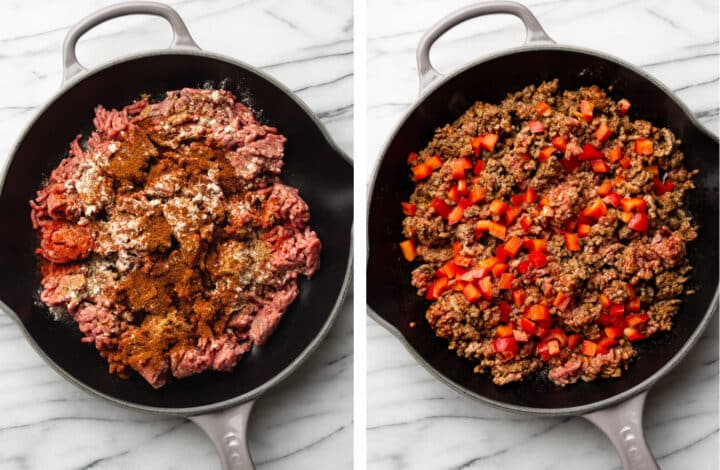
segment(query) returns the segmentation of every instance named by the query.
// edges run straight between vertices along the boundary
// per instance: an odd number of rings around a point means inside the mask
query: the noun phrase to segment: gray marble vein
[[[367,325],[368,468],[375,470],[406,469],[537,469],[559,470],[578,467],[587,470],[620,469],[620,462],[608,439],[588,422],[574,418],[539,418],[502,411],[459,395],[426,372],[394,337],[369,318]],[[560,43],[604,51],[640,66],[670,87],[710,131],[718,133],[719,30],[717,2],[645,1],[592,2],[581,0],[527,1],[550,36]],[[656,385],[649,394],[645,414],[645,432],[650,446],[663,469],[718,468],[718,321],[714,319],[707,332],[682,365]],[[368,0],[368,153],[375,159],[386,138],[417,95],[415,48],[422,33],[446,13],[473,2],[469,0]],[[525,34],[519,20],[495,15],[460,25],[439,39],[431,51],[431,59],[438,70],[448,72],[483,55],[523,44]]]
[[[0,317],[0,469],[200,469],[219,468],[219,461],[211,443],[194,424],[182,419],[160,417],[116,407],[76,389],[47,366],[26,342],[20,330],[4,313]],[[299,95],[322,120],[342,150],[352,152],[352,1],[219,0],[215,1],[184,0],[171,2],[183,17],[197,43],[206,50],[224,54],[264,69]],[[296,373],[258,400],[250,424],[250,447],[259,469],[272,470],[312,468],[338,469],[352,467],[352,302],[350,298],[324,343]],[[0,7],[0,102],[0,160],[3,164],[24,126],[57,90],[61,80],[61,43],[68,28],[88,13],[113,2],[106,0],[62,2],[42,1],[30,2],[1,2]],[[170,40],[170,28],[159,18],[135,17],[115,20],[88,33],[78,45],[78,55],[83,64],[94,66],[129,53],[166,47]]]

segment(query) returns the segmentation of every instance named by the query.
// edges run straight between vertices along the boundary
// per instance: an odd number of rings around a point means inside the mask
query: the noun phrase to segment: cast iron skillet
[[[508,410],[545,415],[581,415],[598,425],[608,436],[618,450],[625,469],[658,468],[643,438],[641,418],[646,391],[682,359],[699,338],[718,303],[718,140],[701,126],[682,103],[663,85],[632,65],[598,52],[556,45],[527,8],[515,2],[487,2],[454,12],[433,26],[420,41],[417,53],[421,97],[408,111],[384,147],[369,192],[367,294],[370,315],[402,341],[419,362],[442,381],[456,390],[479,400]],[[501,387],[494,385],[486,375],[473,374],[471,363],[447,349],[447,341],[437,338],[423,317],[428,303],[417,296],[409,281],[412,266],[401,258],[398,243],[401,239],[401,203],[413,192],[405,160],[408,152],[424,147],[438,126],[453,121],[477,100],[499,102],[509,92],[556,77],[562,88],[569,89],[594,84],[606,89],[612,85],[618,97],[627,97],[632,103],[634,116],[671,128],[682,141],[687,167],[701,170],[695,180],[697,187],[687,200],[692,215],[700,225],[699,238],[688,246],[688,255],[693,266],[692,285],[698,292],[685,299],[670,332],[654,337],[640,346],[640,353],[622,379],[575,384],[562,389],[540,379]],[[470,18],[495,13],[513,14],[523,21],[527,30],[526,46],[486,57],[443,78],[429,63],[429,50],[434,41],[448,29]],[[408,325],[411,321],[418,323],[414,329]]]
[[[350,161],[335,145],[309,109],[284,86],[250,66],[227,57],[201,51],[193,41],[179,15],[168,6],[156,3],[128,3],[115,5],[88,16],[69,32],[64,43],[64,82],[60,91],[39,113],[21,137],[6,168],[0,196],[0,221],[5,230],[0,230],[0,258],[4,267],[0,275],[0,306],[20,325],[35,350],[66,379],[91,393],[127,407],[170,415],[188,416],[208,433],[219,450],[223,468],[252,468],[245,437],[246,423],[253,403],[265,390],[283,380],[307,358],[331,327],[347,290],[351,266],[352,168]],[[94,349],[81,342],[77,326],[54,321],[36,300],[40,280],[34,250],[37,240],[30,223],[28,203],[43,180],[67,152],[68,144],[79,131],[89,134],[94,106],[101,103],[108,107],[120,107],[147,93],[161,98],[167,90],[206,85],[226,87],[259,113],[263,121],[278,128],[288,139],[282,176],[286,183],[298,188],[311,209],[311,223],[323,244],[320,269],[312,280],[300,281],[300,293],[267,343],[242,359],[232,373],[206,373],[170,384],[156,391],[136,375],[125,381],[107,373],[107,366]],[[79,37],[94,26],[115,17],[136,14],[160,15],[172,25],[174,36],[170,49],[131,56],[88,72],[77,62],[74,50]]]

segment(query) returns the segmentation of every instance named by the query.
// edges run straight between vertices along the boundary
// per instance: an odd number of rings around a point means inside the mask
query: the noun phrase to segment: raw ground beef
[[[85,341],[94,345],[109,364],[109,371],[125,378],[133,368],[155,388],[163,386],[170,376],[182,378],[208,370],[230,371],[244,353],[267,340],[298,293],[297,276],[311,276],[319,268],[320,240],[309,227],[310,211],[297,190],[280,182],[285,137],[256,121],[252,111],[224,90],[185,89],[167,92],[167,98],[154,104],[144,98],[118,111],[96,107],[95,128],[83,150],[79,135],[70,145],[70,155],[61,162],[30,204],[33,225],[40,235],[39,249],[43,277],[40,298],[57,315],[69,314],[76,321]]]
[[[450,349],[476,363],[476,372],[489,372],[496,385],[525,380],[541,372],[557,385],[621,376],[635,352],[633,343],[670,328],[680,304],[690,267],[685,255],[687,243],[696,238],[696,228],[683,208],[683,195],[693,188],[693,172],[684,169],[680,143],[671,131],[629,116],[630,101],[614,99],[597,86],[561,91],[557,79],[510,94],[499,104],[477,102],[452,124],[438,128],[426,148],[407,157],[416,186],[404,210],[402,253],[408,261],[420,260],[412,275],[412,285],[431,302],[425,317],[438,336],[447,340]]]

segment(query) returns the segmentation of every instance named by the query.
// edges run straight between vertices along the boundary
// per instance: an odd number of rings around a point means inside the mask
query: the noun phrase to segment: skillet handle
[[[238,406],[217,412],[202,415],[190,416],[189,419],[197,424],[211,439],[219,454],[222,470],[251,470],[255,469],[247,444],[247,425],[255,400],[251,400]]]
[[[494,14],[508,14],[516,16],[524,23],[526,30],[526,36],[525,45],[531,44],[554,43],[542,27],[531,11],[522,4],[511,1],[488,1],[460,9],[451,13],[436,23],[424,34],[419,43],[416,53],[417,66],[420,82],[419,93],[423,92],[433,80],[442,76],[431,64],[429,56],[430,49],[435,41],[443,34],[452,28],[465,21],[477,17]]]
[[[658,465],[648,446],[643,433],[642,420],[643,410],[647,392],[643,392],[630,399],[614,406],[583,415],[582,417],[593,423],[604,432],[614,445],[619,455],[624,470],[659,470]]]
[[[177,12],[169,6],[161,3],[151,2],[127,2],[109,6],[89,15],[83,19],[68,32],[63,43],[63,84],[79,73],[87,71],[77,60],[75,49],[79,38],[92,28],[106,21],[119,17],[131,15],[149,15],[160,16],[170,23],[173,33],[173,38],[169,48],[185,48],[200,49],[191,36],[184,22]]]

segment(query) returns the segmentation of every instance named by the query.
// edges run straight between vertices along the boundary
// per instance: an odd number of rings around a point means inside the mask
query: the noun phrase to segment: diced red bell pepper
[[[457,158],[451,161],[452,178],[458,180],[465,178],[465,170],[473,168],[472,164],[469,159],[465,158]]]
[[[599,295],[599,300],[603,308],[608,308],[612,305],[612,301],[610,299],[606,294],[603,293]]]
[[[491,235],[502,240],[504,240],[506,235],[506,227],[500,224],[494,222],[490,222],[489,227],[489,231],[490,235]]]
[[[559,291],[556,296],[553,302],[553,306],[559,310],[563,312],[566,310],[572,300],[572,296],[566,294],[565,292]]]
[[[416,181],[419,181],[425,179],[431,175],[433,170],[427,163],[421,163],[412,168],[413,176]]]
[[[459,276],[459,279],[463,281],[470,282],[483,278],[489,275],[490,271],[488,268],[477,267],[470,269]]]
[[[538,157],[539,162],[544,162],[548,161],[551,156],[553,156],[556,151],[556,149],[552,146],[544,146],[540,151]]]
[[[634,213],[626,211],[623,211],[619,213],[618,218],[624,222],[628,224],[634,215]]]
[[[545,132],[545,128],[544,124],[540,121],[534,120],[528,122],[529,128],[531,133],[541,133]]]
[[[402,209],[404,214],[408,216],[414,216],[416,213],[417,208],[416,205],[411,203],[401,202]]]
[[[645,171],[657,177],[659,174],[659,169],[657,165],[653,165],[645,167]]]
[[[633,299],[637,297],[635,287],[630,283],[626,283],[626,288],[628,295],[631,299]]]
[[[516,341],[512,336],[507,338],[498,338],[493,341],[493,345],[496,352],[501,353],[508,352],[513,353],[518,350],[518,345]]]
[[[514,222],[520,215],[523,211],[522,207],[513,206],[508,208],[504,214],[505,222],[506,226],[511,226]]]
[[[514,275],[511,273],[504,272],[501,276],[500,280],[498,284],[498,288],[502,290],[508,290],[512,289],[512,284],[514,280]]]
[[[521,307],[524,305],[525,299],[525,293],[523,289],[517,289],[512,292],[512,296],[513,302],[517,307]]]
[[[534,321],[541,321],[550,319],[550,315],[548,307],[544,305],[540,304],[536,304],[529,307],[528,312],[528,318]]]
[[[532,266],[532,264],[529,259],[525,259],[527,260],[524,260],[518,264],[516,269],[522,274],[526,274],[530,269]]]
[[[441,168],[443,164],[443,162],[439,156],[438,155],[434,155],[425,162],[434,170]]]
[[[530,216],[528,215],[523,215],[520,220],[520,224],[524,231],[527,232],[530,228],[532,225],[532,220]]]
[[[452,278],[465,274],[468,270],[462,267],[455,264],[454,261],[451,260],[444,264],[441,269],[447,277]]]
[[[526,203],[533,203],[537,201],[538,197],[537,193],[535,189],[531,187],[527,187],[524,194],[524,198]]]
[[[606,354],[609,350],[609,349],[617,344],[617,342],[614,338],[604,337],[598,341],[597,346],[597,352],[600,354]]]
[[[452,210],[452,208],[443,200],[437,197],[436,197],[431,201],[431,205],[437,214],[444,218],[447,218]]]
[[[592,121],[593,117],[594,104],[591,102],[586,100],[582,100],[580,104],[580,111],[582,115],[586,122]]]
[[[503,262],[496,262],[498,263],[494,265],[491,270],[494,277],[500,277],[509,268],[508,264],[507,264]]]
[[[608,151],[606,155],[607,160],[611,163],[614,163],[622,158],[622,146],[618,145]]]
[[[470,190],[469,199],[472,204],[475,204],[484,200],[486,196],[486,190],[479,186],[473,186]]]
[[[620,337],[624,334],[623,333],[622,329],[612,326],[608,326],[604,328],[605,335],[610,338],[616,338]]]
[[[583,147],[582,153],[577,158],[581,161],[587,161],[601,159],[603,158],[603,154],[599,151],[597,147],[593,146],[592,144],[586,143]]]
[[[622,199],[622,198],[618,193],[612,192],[603,198],[603,201],[612,206],[616,208],[620,206]]]
[[[457,183],[457,189],[460,195],[466,195],[468,191],[467,182],[465,179],[459,179]]]
[[[463,293],[467,300],[471,303],[477,302],[482,296],[481,292],[473,283],[467,283],[463,290]]]
[[[646,339],[646,337],[635,329],[636,328],[628,327],[624,329],[623,333],[626,338],[631,342],[638,341]]]
[[[641,302],[640,298],[632,298],[627,304],[627,309],[628,311],[636,313],[641,311]]]
[[[448,216],[448,223],[449,225],[453,225],[459,222],[463,219],[465,209],[459,205],[453,208]]]
[[[611,193],[612,189],[612,182],[608,180],[606,180],[599,186],[597,190],[597,194],[602,197],[606,196]]]
[[[539,355],[542,360],[546,361],[560,352],[560,346],[557,340],[553,339],[547,341],[543,341],[538,344],[537,350]]]
[[[641,138],[636,140],[635,139],[634,147],[635,153],[639,155],[648,156],[654,154],[653,142],[646,138]]]
[[[643,198],[639,197],[633,198],[623,198],[620,203],[620,205],[623,211],[647,212],[647,203]]]
[[[418,154],[415,152],[410,152],[407,158],[407,163],[410,164],[416,161],[418,157]]]
[[[649,220],[647,214],[639,212],[634,214],[628,223],[628,227],[629,227],[633,230],[640,232],[647,232],[649,228]]]
[[[509,254],[505,251],[504,246],[503,244],[497,244],[496,249],[495,256],[498,260],[500,263],[504,263],[510,258]]]
[[[612,325],[613,323],[613,318],[609,316],[611,315],[605,313],[601,313],[598,318],[598,323],[601,325],[605,326]]]
[[[506,324],[504,325],[499,325],[496,329],[496,335],[499,337],[504,338],[513,337],[513,330],[512,325]]]
[[[452,186],[448,191],[448,198],[455,203],[457,203],[460,199],[460,194],[458,189],[457,186]]]
[[[590,233],[591,229],[591,225],[587,224],[578,224],[577,229],[577,234],[579,238],[587,237]]]
[[[565,233],[564,235],[566,248],[570,251],[580,251],[580,243],[579,239],[576,234],[570,233]]]
[[[473,169],[474,174],[479,176],[485,168],[485,162],[482,160],[478,160],[475,164],[475,165]]]
[[[475,230],[475,237],[478,238],[485,232],[489,231],[490,225],[493,222],[489,220],[480,220],[476,223]]]
[[[624,98],[620,100],[619,100],[617,104],[618,105],[618,109],[620,116],[624,116],[628,111],[630,109],[631,105],[630,101]]]
[[[568,338],[568,348],[572,349],[576,347],[580,342],[581,338],[581,334],[571,334]]]
[[[487,300],[493,299],[493,292],[492,279],[489,277],[485,277],[480,280],[478,284],[483,297]]]
[[[525,200],[524,194],[515,194],[517,195],[512,195],[510,198],[510,202],[512,206],[521,206]]]
[[[603,216],[607,214],[607,207],[604,202],[601,198],[597,198],[586,208],[581,211],[581,216],[587,218],[594,219],[598,219]]]
[[[546,335],[546,339],[552,338],[557,340],[561,347],[566,346],[568,339],[565,333],[562,329],[557,328],[549,329]]]
[[[631,164],[630,158],[626,155],[619,160],[620,165],[625,169],[626,169],[630,168]]]
[[[625,305],[623,304],[614,304],[612,305],[611,305],[609,310],[610,316],[615,317],[623,316],[625,312]]]
[[[521,329],[525,332],[529,334],[534,334],[534,333],[536,329],[536,324],[532,321],[528,319],[524,318],[520,318],[520,323]]]
[[[499,261],[496,257],[489,257],[480,261],[478,265],[483,268],[485,268],[489,270],[493,268]]]
[[[426,297],[427,300],[437,300],[443,292],[447,289],[448,284],[448,280],[445,276],[437,279],[427,288]]]
[[[532,265],[536,268],[540,268],[544,267],[547,263],[547,258],[544,252],[540,251],[534,251],[528,254],[528,258]]]
[[[544,101],[540,101],[536,106],[535,109],[536,113],[541,116],[545,117],[551,114],[552,110],[550,106]]]
[[[506,211],[508,207],[508,205],[505,201],[497,199],[493,200],[490,204],[490,212],[495,215],[500,215]]]
[[[399,244],[404,257],[408,262],[412,262],[416,258],[417,254],[416,248],[413,240],[405,240]]]
[[[488,133],[478,137],[474,138],[471,142],[475,155],[479,157],[481,148],[483,148],[489,151],[493,151],[496,144],[499,138],[498,134],[492,134]]]
[[[629,315],[625,318],[629,327],[636,328],[641,325],[645,323],[649,320],[649,315],[645,314],[641,314],[637,315]]]
[[[655,192],[659,197],[666,193],[670,191],[674,188],[674,183],[668,179],[664,183],[656,177],[653,181],[654,188]]]
[[[530,338],[528,334],[526,332],[519,330],[513,330],[513,336],[517,342],[528,342]]]
[[[546,196],[542,196],[544,197],[541,197],[538,203],[541,207],[549,206],[550,204],[549,198]]]
[[[605,142],[612,134],[612,130],[609,127],[606,122],[603,121],[597,129],[593,135],[595,139],[601,143]]]
[[[591,357],[595,356],[597,351],[597,345],[595,342],[587,340],[583,340],[582,345],[582,351],[583,355]]]
[[[543,252],[547,251],[547,241],[541,238],[536,239],[528,239],[524,240],[522,244],[523,248],[527,249],[530,251],[541,251]]]
[[[516,256],[523,244],[522,240],[518,236],[513,236],[508,239],[504,245],[504,250],[512,259]]]
[[[553,146],[557,149],[562,152],[565,152],[567,144],[567,139],[564,137],[560,135],[556,135],[556,136],[552,138],[551,142]]]
[[[500,321],[505,323],[509,321],[510,315],[512,308],[506,301],[502,301],[499,303],[500,317]]]
[[[591,166],[592,170],[596,173],[607,173],[611,170],[610,169],[607,163],[603,160],[597,159],[599,160],[592,160],[591,162]]]

